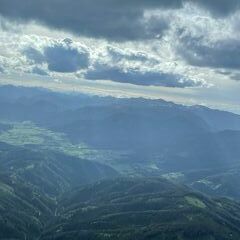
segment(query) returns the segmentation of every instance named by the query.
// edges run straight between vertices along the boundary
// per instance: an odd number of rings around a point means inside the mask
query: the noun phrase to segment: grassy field
[[[158,168],[154,160],[151,162],[147,162],[135,161],[139,158],[135,156],[134,152],[100,149],[95,149],[82,142],[78,144],[73,144],[67,137],[64,133],[56,132],[40,127],[31,122],[27,121],[23,122],[5,122],[0,120],[0,124],[8,124],[13,126],[7,130],[0,132],[0,142],[4,142],[11,145],[18,146],[23,146],[31,148],[39,148],[45,150],[50,150],[60,152],[72,156],[87,160],[94,161],[110,166],[119,172],[125,174],[134,176],[143,174],[141,172],[147,172],[151,174],[155,172],[161,172],[161,169]],[[172,175],[168,178],[176,178],[181,177]]]
[[[120,157],[121,153],[108,150],[93,149],[85,144],[84,143],[76,144],[72,144],[64,134],[51,131],[47,129],[41,128],[37,126],[31,122],[22,122],[20,123],[10,123],[13,127],[10,129],[1,133],[0,136],[0,142],[4,142],[12,145],[19,146],[34,146],[50,150],[62,152],[68,155],[95,161],[104,162],[112,160]]]

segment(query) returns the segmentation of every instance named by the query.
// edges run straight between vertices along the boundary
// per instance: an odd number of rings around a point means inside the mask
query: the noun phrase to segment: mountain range
[[[0,87],[0,213],[0,239],[57,239],[111,239],[239,239],[240,234],[240,210],[238,202],[240,198],[238,182],[240,166],[240,116],[236,114],[207,108],[202,106],[184,106],[161,100],[139,99],[127,99],[93,96],[74,93],[60,93],[38,88],[15,87],[10,85]]]

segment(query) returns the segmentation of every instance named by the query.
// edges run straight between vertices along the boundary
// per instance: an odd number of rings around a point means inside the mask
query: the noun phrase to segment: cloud
[[[135,61],[144,63],[149,62],[156,64],[160,62],[158,60],[153,58],[154,57],[149,57],[146,53],[142,52],[136,52],[129,50],[125,50],[110,46],[107,47],[107,52],[109,56],[110,56],[112,61],[116,62],[120,62],[124,60],[127,61]]]
[[[166,19],[159,17],[145,18],[145,12],[150,10],[165,9],[177,9],[181,8],[187,3],[191,3],[202,7],[211,12],[213,16],[222,17],[226,16],[239,9],[240,0],[177,0],[133,0],[129,1],[125,0],[101,0],[101,4],[98,0],[46,0],[25,0],[21,1],[17,0],[0,0],[0,14],[7,18],[19,21],[29,21],[33,20],[41,23],[53,28],[70,31],[85,36],[97,38],[105,38],[119,41],[126,40],[134,40],[151,39],[161,37],[168,27]]]
[[[0,66],[0,73],[4,73],[4,71],[3,67]]]
[[[178,53],[186,60],[188,64],[201,67],[217,68],[234,69],[240,69],[240,41],[235,39],[227,39],[219,40],[212,42],[204,41],[202,37],[194,37],[188,36],[181,39],[180,47],[178,45]]]
[[[180,88],[205,86],[205,83],[199,78],[188,77],[183,70],[180,73],[176,67],[168,67],[168,62],[164,63],[163,59],[160,57],[149,48],[144,48],[143,44],[136,48],[134,43],[132,44],[126,43],[122,44],[97,41],[93,44],[89,43],[74,42],[70,39],[56,40],[44,37],[38,37],[34,36],[28,37],[23,36],[18,38],[19,45],[16,54],[11,59],[6,58],[6,63],[11,62],[15,63],[18,59],[17,65],[9,64],[9,70],[13,69],[20,72],[26,72],[41,75],[43,76],[47,74],[53,77],[62,77],[68,76],[65,74],[73,73],[84,78],[94,80],[107,80],[124,83],[129,83],[137,85],[147,86],[151,85],[158,86],[176,87]],[[15,42],[15,38],[14,41],[11,47]]]
[[[22,51],[23,53],[27,58],[35,63],[40,64],[44,62],[45,62],[45,56],[38,50],[33,47],[30,47],[32,46],[26,48]]]
[[[236,106],[239,102],[240,62],[239,0],[100,0],[0,0],[0,64],[5,72],[0,77],[5,80],[13,76],[17,81],[20,77],[23,83],[28,79],[47,79],[40,84],[47,86],[49,79],[61,79],[63,88],[76,76],[82,76],[75,82],[79,84],[79,90],[85,83],[100,92],[103,85],[106,85],[106,94],[112,85],[115,92],[116,88],[112,81],[123,83],[119,87],[124,94],[125,89],[135,89],[139,88],[141,93],[152,94],[158,89],[157,97],[161,96],[162,92],[166,90],[166,96],[171,91],[174,97],[187,93],[185,97],[187,103],[191,102],[192,98],[201,96],[196,103],[212,101],[213,106],[221,106],[216,102],[221,100],[221,105],[227,104],[228,99],[232,98]],[[151,85],[173,87],[171,88],[157,88],[141,87]],[[47,78],[33,75],[36,74],[40,75],[49,74]],[[93,82],[98,79],[110,81]],[[70,39],[59,41],[70,36],[74,41]],[[202,87],[203,88],[189,89],[187,87]],[[84,77],[94,81],[84,81]],[[130,82],[132,86],[125,84]]]
[[[31,72],[31,73],[43,76],[47,76],[48,74],[46,71],[41,68],[40,68],[36,66],[34,66]]]
[[[42,50],[31,47],[31,46],[24,49],[23,52],[27,58],[37,64],[41,64],[46,63],[49,71],[57,72],[62,73],[70,73],[75,72],[81,69],[87,68],[89,64],[89,54],[84,48],[80,48],[73,45],[71,39],[65,39],[64,41],[60,42],[55,41],[54,43],[44,46]],[[35,69],[35,73],[38,72],[38,74],[43,71]]]
[[[77,71],[81,69],[87,68],[89,64],[89,56],[87,52],[82,49],[79,49],[72,47],[68,44],[58,43],[51,46],[49,46],[44,49],[44,53],[45,59],[48,65],[48,69],[51,71],[66,73],[76,72]]]
[[[115,66],[111,66],[102,64],[96,64],[93,68],[88,70],[84,75],[85,78],[91,80],[109,80],[122,83],[128,83],[137,85],[152,86],[178,87],[180,88],[201,86],[204,84],[199,81],[194,81],[177,74],[164,73],[159,71],[147,71],[143,72],[138,69],[127,69],[125,70],[121,68]]]
[[[52,77],[72,77],[76,75],[81,76],[85,75],[88,79],[100,79],[131,83],[138,85],[147,85],[179,87],[205,86],[204,80],[211,85],[213,76],[224,77],[214,73],[218,70],[222,70],[226,68],[237,69],[239,66],[237,57],[238,53],[238,40],[232,40],[238,38],[237,31],[233,32],[235,17],[223,18],[215,18],[202,8],[210,7],[201,3],[201,8],[195,4],[186,4],[182,9],[180,4],[167,5],[167,1],[160,6],[156,1],[139,1],[139,7],[134,1],[114,2],[109,0],[108,10],[112,12],[118,6],[117,11],[123,11],[126,7],[126,11],[141,11],[143,18],[139,20],[144,29],[132,29],[140,34],[137,38],[126,37],[129,32],[123,33],[124,40],[138,39],[138,42],[112,42],[117,35],[110,37],[109,41],[95,38],[103,33],[101,28],[96,29],[96,33],[82,33],[94,37],[92,38],[81,37],[62,31],[54,31],[50,28],[41,26],[36,22],[26,25],[20,24],[22,30],[25,25],[27,27],[22,31],[15,33],[4,31],[1,37],[1,52],[4,65],[8,71],[25,72],[32,72],[43,75],[42,69]],[[122,35],[118,25],[114,26],[115,21],[107,23],[112,24],[110,33]],[[161,37],[163,27],[159,22],[164,24],[169,21],[164,37]],[[164,6],[172,10],[161,11],[156,9]],[[59,38],[71,37],[74,41],[67,39],[60,42]],[[133,27],[131,20],[125,27]],[[75,17],[69,14],[66,6],[66,16]],[[154,41],[144,41],[151,38],[154,34]],[[231,74],[223,78],[226,80],[231,78]],[[34,0],[27,4],[36,4]],[[91,0],[85,4],[94,3]],[[64,14],[61,21],[65,21]],[[79,18],[77,15],[73,23]],[[103,0],[104,5],[108,0]],[[81,4],[75,1],[75,5]],[[49,11],[55,11],[52,7]],[[134,25],[136,20],[132,19]],[[63,4],[63,0],[58,3]],[[53,1],[49,1],[50,6]],[[88,17],[85,21],[90,21]]]
[[[233,73],[230,77],[231,79],[236,81],[240,81],[240,73],[235,73],[234,75]]]
[[[6,0],[0,0],[0,14],[7,18],[19,21],[29,21],[33,20],[54,28],[67,30],[81,35],[99,38],[106,38],[116,40],[128,40],[149,39],[161,36],[163,32],[167,29],[167,22],[162,18],[144,18],[144,10],[156,7],[167,7],[173,8],[180,7],[182,1],[178,0],[170,1],[164,0],[160,1],[148,0],[134,0],[128,1],[106,0],[102,0],[100,5],[98,0],[83,0],[79,1],[75,0],[44,0],[40,1],[34,0],[30,1]]]
[[[240,9],[240,1],[238,0],[198,0],[200,1],[196,1],[198,5],[203,7],[207,9],[217,17],[223,17],[227,16],[232,13]]]

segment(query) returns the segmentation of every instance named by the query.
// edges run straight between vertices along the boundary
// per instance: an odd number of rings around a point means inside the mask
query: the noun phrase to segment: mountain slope
[[[238,131],[240,130],[240,120],[239,115],[224,111],[210,109],[206,107],[200,106],[193,106],[195,107],[191,107],[192,112],[193,112],[202,118],[211,128],[214,131],[235,130]]]
[[[94,182],[101,179],[114,177],[118,174],[109,167],[96,163],[80,159],[49,151],[31,150],[26,148],[13,146],[0,142],[0,233],[0,239],[7,239],[30,240],[37,239],[49,221],[54,217],[59,197],[65,192],[79,186]]]
[[[68,194],[60,204],[60,208],[55,223],[51,224],[41,238],[41,240],[79,239],[83,240],[87,239],[110,240],[131,240],[136,239],[140,240],[153,239],[157,239],[161,240],[170,239],[190,240],[211,239],[220,240],[239,239],[240,235],[240,205],[230,201],[221,199],[213,200],[200,194],[193,192],[187,188],[176,185],[162,179],[155,179],[129,178],[106,181],[103,181]]]
[[[2,171],[13,179],[27,183],[29,183],[43,192],[51,196],[57,196],[65,191],[78,186],[94,182],[101,179],[109,177],[114,177],[118,175],[116,171],[109,167],[98,163],[80,159],[63,154],[51,151],[37,150],[31,150],[27,148],[13,146],[0,142],[0,166]]]
[[[5,174],[0,174],[0,239],[37,239],[44,227],[50,216],[54,215],[55,207],[55,201],[44,194],[30,184],[8,176]]]

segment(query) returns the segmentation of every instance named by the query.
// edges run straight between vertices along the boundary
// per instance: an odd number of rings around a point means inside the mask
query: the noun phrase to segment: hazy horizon
[[[203,105],[239,113],[240,92],[239,75],[239,39],[240,33],[238,23],[240,13],[238,0],[224,1],[198,1],[192,2],[188,0],[156,1],[143,1],[139,4],[136,0],[129,2],[103,1],[101,6],[92,0],[87,3],[83,1],[63,1],[59,3],[54,0],[44,2],[40,4],[36,0],[31,2],[10,0],[1,0],[0,5],[0,83],[48,87],[64,90],[74,90],[105,95],[113,95],[139,96],[147,98],[157,98],[189,105]],[[16,7],[17,11],[11,9]]]

